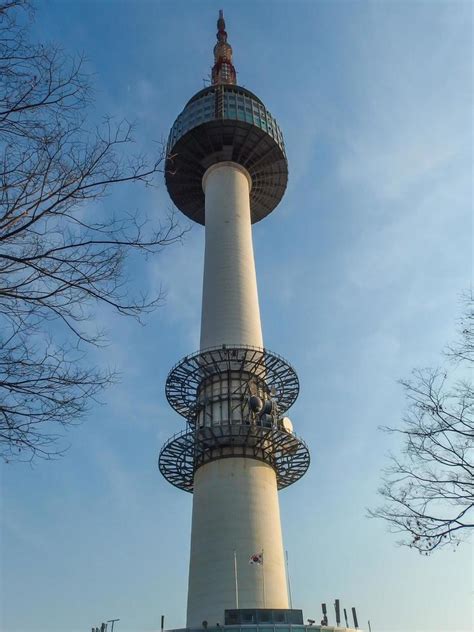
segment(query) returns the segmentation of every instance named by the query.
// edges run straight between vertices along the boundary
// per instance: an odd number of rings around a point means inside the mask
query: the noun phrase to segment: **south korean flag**
[[[249,564],[252,564],[263,565],[263,552],[260,553],[252,554],[249,559]]]

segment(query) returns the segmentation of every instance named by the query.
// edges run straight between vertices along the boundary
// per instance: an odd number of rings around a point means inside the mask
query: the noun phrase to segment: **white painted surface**
[[[187,627],[201,627],[203,619],[211,626],[224,623],[224,610],[236,607],[234,556],[236,550],[239,600],[239,608],[289,608],[276,476],[271,466],[251,458],[231,457],[211,462],[199,468],[195,474],[188,597]],[[245,169],[235,163],[223,162],[209,168],[204,175],[206,244],[205,251],[201,337],[201,349],[223,345],[263,347],[252,238],[249,194],[252,181]],[[217,400],[209,410],[211,419],[201,420],[202,425],[229,422],[228,415],[223,415]],[[251,554],[259,553],[263,550],[263,566],[248,564]],[[214,391],[222,393],[230,387],[222,383],[208,386],[207,398]],[[237,385],[232,383],[232,392],[238,392]],[[232,418],[233,423],[241,420]]]
[[[263,347],[252,239],[249,195],[251,183],[250,177],[244,168],[233,162],[221,162],[208,168],[203,178],[203,187],[205,194],[205,228],[206,234],[201,331],[201,349],[228,344]]]
[[[226,458],[206,464],[196,471],[193,508],[187,620],[187,627],[201,627],[202,621],[207,620],[210,626],[224,623],[224,610],[236,607],[234,563],[234,549],[237,554],[239,608],[289,608],[276,478],[274,470],[267,464],[253,459],[243,458]],[[249,565],[249,556],[263,551],[263,565]]]

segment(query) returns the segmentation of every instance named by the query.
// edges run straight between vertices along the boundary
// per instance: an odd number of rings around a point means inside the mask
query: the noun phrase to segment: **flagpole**
[[[262,574],[263,594],[263,600],[264,608],[266,608],[266,602],[265,585],[265,581],[264,562],[264,551],[262,547],[261,553],[262,563],[261,562]]]
[[[287,581],[288,585],[289,601],[290,609],[292,609],[292,599],[291,586],[289,569],[288,556],[288,552],[287,550],[285,551],[286,559]]]
[[[234,550],[234,568],[235,588],[235,595],[236,609],[239,609],[239,599],[238,584],[237,563],[236,550]]]

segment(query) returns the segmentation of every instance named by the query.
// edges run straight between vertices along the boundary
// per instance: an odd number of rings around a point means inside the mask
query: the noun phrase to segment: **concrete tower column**
[[[224,610],[237,608],[237,600],[234,561],[234,549],[237,553],[238,608],[288,608],[288,599],[278,497],[275,470],[265,462],[246,458],[226,458],[208,463],[197,470],[195,476],[192,522],[191,549],[188,596],[187,627],[201,627],[203,620],[207,620],[210,625],[223,624]],[[263,549],[263,565],[249,564],[249,557],[254,554],[260,554]]]
[[[217,622],[223,624],[224,610],[235,608],[289,608],[276,476],[274,469],[266,463],[253,459],[233,457],[210,462],[198,469],[195,473],[188,597],[187,627],[200,627],[204,619],[212,626]],[[201,333],[201,349],[222,345],[263,347],[251,229],[250,200],[251,178],[243,167],[233,162],[221,162],[210,167],[204,175],[206,235]],[[249,565],[249,556],[263,552],[263,565]]]
[[[205,195],[205,254],[201,330],[201,349],[223,345],[246,345],[259,347],[263,346],[252,238],[250,203],[251,178],[245,168],[234,162],[220,162],[209,167],[203,176],[203,188]]]

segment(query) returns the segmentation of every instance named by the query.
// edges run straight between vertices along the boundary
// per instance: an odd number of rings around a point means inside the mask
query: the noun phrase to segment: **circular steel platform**
[[[160,472],[173,485],[185,491],[193,492],[195,471],[202,465],[218,459],[242,457],[264,461],[273,467],[276,473],[278,489],[282,489],[294,483],[304,475],[310,465],[310,454],[305,442],[293,433],[289,433],[276,427],[266,428],[253,424],[221,424],[182,432],[171,437],[161,450],[158,461]]]
[[[283,415],[297,399],[299,391],[299,381],[296,373],[289,363],[278,355],[265,349],[252,347],[235,347],[223,346],[204,350],[185,357],[171,370],[166,381],[165,391],[167,399],[172,408],[186,419],[189,423],[194,425],[201,406],[198,398],[200,386],[206,378],[230,372],[240,373],[242,384],[253,377],[265,383],[273,401],[277,405],[279,414]]]

